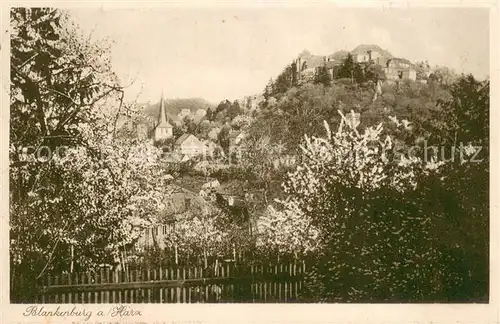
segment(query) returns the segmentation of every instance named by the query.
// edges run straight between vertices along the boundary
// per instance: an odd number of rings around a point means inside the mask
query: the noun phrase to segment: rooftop
[[[182,144],[185,140],[191,136],[193,136],[193,137],[195,136],[189,133],[186,133],[182,135],[176,140],[175,144],[178,145]]]
[[[387,62],[389,65],[389,62],[403,63],[411,65],[413,65],[410,61],[404,58],[392,58]]]
[[[374,51],[382,53],[385,57],[391,58],[393,57],[391,53],[386,50],[382,49],[380,46],[372,44],[363,44],[359,45],[350,52],[353,54],[363,54],[369,51]]]

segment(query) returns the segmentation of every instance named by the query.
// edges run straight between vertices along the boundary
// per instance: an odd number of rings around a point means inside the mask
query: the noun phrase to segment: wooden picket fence
[[[40,294],[36,299],[35,303],[239,303],[277,303],[298,302],[303,286],[303,280],[306,269],[305,263],[289,263],[285,264],[249,265],[244,266],[231,264],[214,266],[208,268],[194,267],[178,267],[165,269],[164,268],[130,271],[128,275],[123,272],[114,272],[104,268],[99,272],[75,273],[52,277],[47,277]]]

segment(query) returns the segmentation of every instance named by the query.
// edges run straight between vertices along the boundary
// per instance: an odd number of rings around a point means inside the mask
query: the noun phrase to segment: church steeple
[[[163,90],[160,102],[160,107],[159,111],[157,124],[154,131],[154,138],[157,142],[159,140],[171,138],[173,135],[173,129],[172,125],[168,122],[164,98],[163,97]]]
[[[163,95],[163,90],[161,96],[159,113],[158,118],[157,125],[168,124],[167,119],[165,105]]]

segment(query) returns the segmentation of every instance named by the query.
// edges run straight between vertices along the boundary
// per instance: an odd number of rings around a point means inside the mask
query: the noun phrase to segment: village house
[[[157,123],[154,129],[154,140],[157,141],[172,138],[173,136],[173,126],[168,122],[164,100],[162,95],[160,103],[160,107],[158,117]]]
[[[174,148],[176,152],[188,156],[192,157],[197,156],[204,154],[206,149],[205,144],[196,137],[194,135],[186,133],[181,136],[176,140]]]
[[[212,180],[207,182],[202,185],[202,189],[206,189],[204,190],[210,189],[214,189],[219,187],[220,186],[220,182],[216,179],[214,179]]]
[[[416,81],[416,71],[413,65],[409,60],[400,58],[393,58],[389,60],[388,59],[386,67],[385,66],[384,70],[385,75],[388,80],[411,80]]]
[[[246,111],[251,112],[257,110],[259,107],[260,103],[264,102],[265,100],[264,96],[259,94],[259,95],[246,96],[243,98],[238,100],[239,103],[241,108],[242,108]]]
[[[264,101],[265,101],[265,99],[263,95],[256,95],[248,97],[247,108],[250,111],[254,111],[258,109],[260,104]]]
[[[163,163],[172,164],[176,164],[189,160],[189,156],[186,156],[178,152],[164,152],[162,155],[162,161]]]

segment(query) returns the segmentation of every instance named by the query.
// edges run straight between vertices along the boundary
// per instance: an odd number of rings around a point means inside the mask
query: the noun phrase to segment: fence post
[[[59,283],[59,277],[57,274],[54,279],[54,284],[57,286]],[[56,292],[55,295],[55,303],[59,303],[59,293]]]
[[[287,302],[288,298],[288,290],[289,266],[287,263],[286,265],[284,265],[287,276],[285,276],[283,282],[284,280],[284,299],[285,303]]]
[[[177,303],[180,303],[181,297],[181,288],[179,287],[178,286],[176,290],[177,294],[176,295],[177,299]],[[177,275],[175,279],[178,280],[179,280],[180,274],[180,270],[177,266]]]
[[[99,273],[99,278],[98,283],[103,283],[104,281],[104,268],[101,267]],[[102,291],[100,291],[99,295],[99,299],[98,303],[104,303],[104,292]]]
[[[148,299],[148,303],[151,303],[152,297],[152,292],[153,288],[148,288],[147,291]],[[151,278],[151,270],[148,268],[146,271],[146,281],[149,282],[150,282]]]
[[[88,284],[92,284],[92,274],[88,271],[86,272],[87,280]],[[87,295],[88,303],[92,303],[92,293],[89,291]]]
[[[190,285],[187,286],[188,292],[188,303],[192,303],[192,286]],[[188,268],[188,273],[187,278],[190,279],[192,278],[192,273],[193,269],[191,268],[192,267]]]
[[[274,293],[276,301],[277,302],[282,302],[281,297],[281,286],[282,282],[281,273],[281,265],[280,263],[276,263],[274,267],[274,283],[275,281],[274,289],[275,289]]]
[[[52,284],[52,279],[50,274],[48,274],[47,279],[47,292],[48,293],[44,294],[43,302],[51,303],[52,299],[52,297],[50,293],[50,290],[48,290]]]
[[[278,293],[280,303],[281,301],[281,286],[283,282],[283,279],[282,281],[281,277],[283,270],[283,264],[281,264],[279,265],[278,288]]]
[[[79,275],[80,277],[79,282],[80,280],[80,284],[84,284],[85,282],[85,273],[80,273]],[[85,293],[82,291],[80,294],[80,299],[81,303],[85,303]]]
[[[159,270],[159,274],[157,278],[156,273],[155,271],[155,280],[157,279],[161,281],[163,280],[163,270],[161,266],[160,266]],[[164,290],[160,285],[159,292],[159,303],[163,303],[163,290]]]
[[[227,292],[227,297],[228,301],[233,302],[234,302],[234,282],[232,277],[231,276],[232,273],[230,272],[231,266],[233,264],[226,264],[226,274],[228,279]]]
[[[295,260],[293,262],[293,286],[295,293],[295,300],[296,302],[299,298],[297,294],[297,264]]]
[[[255,269],[253,264],[252,263],[250,270],[251,268],[251,279],[250,290],[252,301],[253,302],[255,302],[255,289],[254,285],[255,279]]]
[[[169,289],[170,301],[174,301],[175,289],[175,288],[170,287]],[[170,272],[170,276],[169,280],[174,280],[175,278],[175,273],[174,268],[170,268],[169,274]]]
[[[267,286],[268,278],[267,280],[268,269],[268,265],[264,266],[263,264],[263,269],[264,287],[264,302],[267,302]]]
[[[186,270],[184,266],[182,269],[182,287],[181,285],[182,293],[182,302],[185,303],[186,303],[186,288],[184,282],[185,284],[186,274]]]

